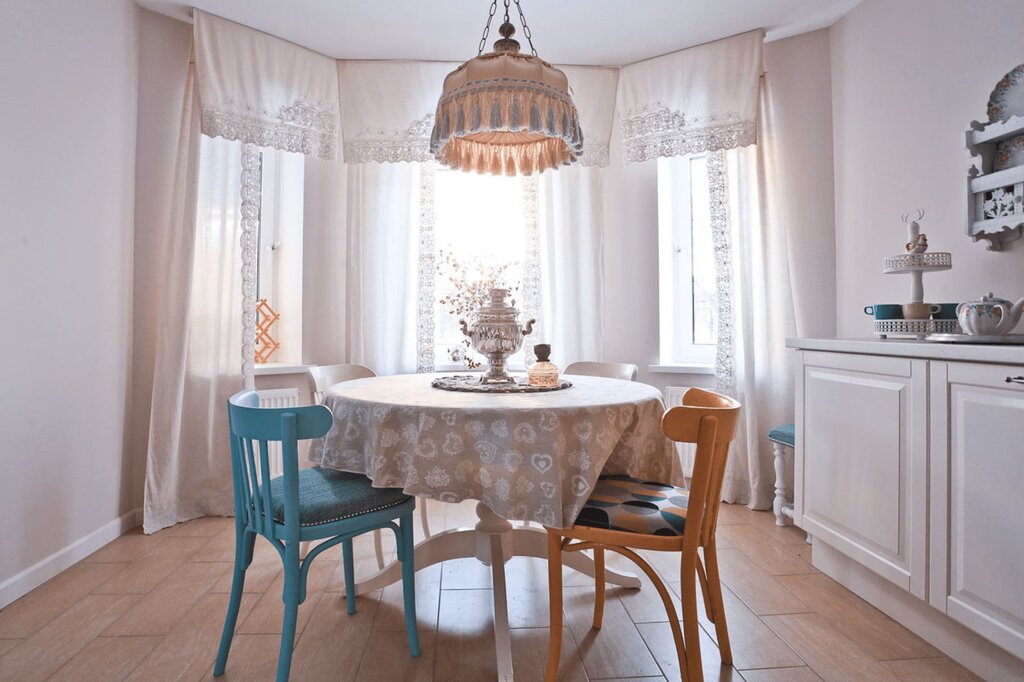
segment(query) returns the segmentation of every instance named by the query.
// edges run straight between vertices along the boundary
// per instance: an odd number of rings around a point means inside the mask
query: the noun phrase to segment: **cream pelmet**
[[[443,93],[438,103],[430,146],[431,152],[438,161],[451,168],[490,174],[529,175],[576,162],[583,150],[583,137],[578,113],[568,90],[568,83],[564,73],[539,58],[515,53],[488,53],[465,63],[446,78]]]

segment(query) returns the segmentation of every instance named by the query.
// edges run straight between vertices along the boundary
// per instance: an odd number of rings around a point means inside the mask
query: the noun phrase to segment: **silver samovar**
[[[458,321],[463,333],[470,338],[473,349],[487,358],[489,368],[482,378],[480,383],[489,384],[514,383],[514,379],[506,372],[506,359],[521,348],[525,336],[532,332],[535,320],[529,320],[524,329],[519,326],[519,311],[505,300],[510,290],[501,288],[489,289],[489,299],[477,310],[475,322],[470,329],[465,320]]]

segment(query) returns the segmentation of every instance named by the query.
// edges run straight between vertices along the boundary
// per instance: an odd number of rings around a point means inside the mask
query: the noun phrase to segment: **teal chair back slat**
[[[298,441],[322,436],[329,431],[333,423],[333,417],[328,409],[320,405],[282,408],[260,408],[257,392],[249,391],[234,395],[229,402],[229,420],[232,439],[232,466],[236,483],[235,490],[236,514],[245,521],[247,527],[264,536],[297,539],[299,534]],[[271,442],[280,442],[282,448],[284,527],[284,535],[277,532],[273,520],[273,505],[270,482],[270,458],[269,447]]]

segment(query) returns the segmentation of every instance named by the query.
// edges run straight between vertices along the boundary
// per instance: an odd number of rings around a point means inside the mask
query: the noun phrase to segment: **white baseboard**
[[[813,547],[811,564],[931,644],[945,654],[984,679],[1003,682],[1024,680],[1024,665],[1021,660],[961,625],[948,616],[878,575],[816,538]]]
[[[141,524],[142,508],[132,510],[61,549],[12,577],[0,583],[0,609],[6,606],[128,531]]]

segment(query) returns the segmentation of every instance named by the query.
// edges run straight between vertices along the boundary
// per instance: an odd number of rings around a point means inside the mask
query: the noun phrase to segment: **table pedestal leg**
[[[496,658],[499,682],[513,682],[513,671],[505,573],[505,564],[512,555],[513,539],[511,534],[512,526],[507,519],[502,518],[481,502],[477,504],[476,509],[479,520],[475,527],[477,535],[476,556],[482,563],[491,567],[492,580],[493,617],[495,637]]]
[[[474,558],[491,567],[496,655],[499,682],[513,682],[510,630],[508,616],[505,563],[514,556],[525,556],[547,559],[547,532],[541,528],[514,528],[508,520],[496,514],[483,503],[478,503],[476,509],[479,521],[473,529],[464,528],[444,531],[423,540],[415,548],[414,557],[417,570],[445,561],[464,558]],[[356,595],[362,595],[376,591],[401,580],[401,566],[397,560],[367,580],[356,584]],[[563,564],[592,577],[596,574],[594,560],[584,552],[562,553]],[[636,574],[605,568],[605,583],[636,589],[642,585]]]

